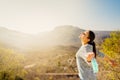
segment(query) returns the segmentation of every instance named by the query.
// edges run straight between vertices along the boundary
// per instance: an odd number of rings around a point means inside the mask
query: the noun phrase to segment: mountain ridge
[[[25,34],[20,32],[18,32],[14,30],[12,30],[5,28],[0,27],[0,43],[2,43],[8,46],[12,46],[12,47],[20,49],[25,49],[23,50],[27,49],[38,48],[50,46],[61,45],[70,45],[79,46],[81,44],[79,39],[78,37],[81,32],[86,31],[83,29],[81,29],[78,27],[73,26],[69,25],[65,25],[63,26],[59,26],[57,27],[53,30],[48,32],[40,33],[36,35]],[[112,31],[94,31],[96,35],[96,41],[97,43],[101,41],[99,40],[103,40],[103,38],[105,38],[109,36],[109,33]]]

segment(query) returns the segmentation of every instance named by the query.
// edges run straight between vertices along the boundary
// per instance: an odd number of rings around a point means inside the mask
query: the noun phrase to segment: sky
[[[70,25],[84,29],[89,30],[87,29],[96,30],[120,30],[120,0],[0,0],[0,27],[4,27],[22,32],[27,33],[34,34],[45,31],[53,30],[55,27],[65,25]]]

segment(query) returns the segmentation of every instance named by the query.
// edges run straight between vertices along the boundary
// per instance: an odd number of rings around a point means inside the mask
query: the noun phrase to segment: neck
[[[82,42],[82,45],[86,45],[88,43]]]

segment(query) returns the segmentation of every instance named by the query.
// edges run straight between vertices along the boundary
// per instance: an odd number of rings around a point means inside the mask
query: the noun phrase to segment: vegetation
[[[22,55],[20,54],[16,54],[14,50],[10,49],[0,48],[0,80],[15,80],[16,78],[19,79],[17,78],[21,79],[19,78],[24,77],[24,75],[22,67],[23,67],[22,64],[22,63],[24,59]]]
[[[117,65],[116,66],[112,66],[106,62],[103,62],[104,64],[105,71],[106,70],[110,72],[106,75],[107,79],[114,80],[120,80],[120,68],[119,70],[120,66],[120,48],[119,50],[120,46],[120,31],[116,31],[111,33],[109,38],[106,38],[102,45],[102,51],[112,59],[115,61]]]

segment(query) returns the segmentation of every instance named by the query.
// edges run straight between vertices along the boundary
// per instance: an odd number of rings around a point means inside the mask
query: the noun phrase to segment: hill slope
[[[84,31],[84,30],[77,27],[71,26],[61,26],[57,27],[52,31],[41,33],[40,33],[36,35],[31,35],[23,33],[22,33],[15,31],[0,27],[0,43],[5,46],[14,48],[24,50],[28,49],[27,50],[35,48],[38,49],[44,47],[52,46],[61,45],[69,45],[80,46],[80,41],[78,37],[80,33]],[[95,31],[96,37],[96,41],[97,43],[101,42],[104,38],[108,37],[110,32],[104,31]]]

